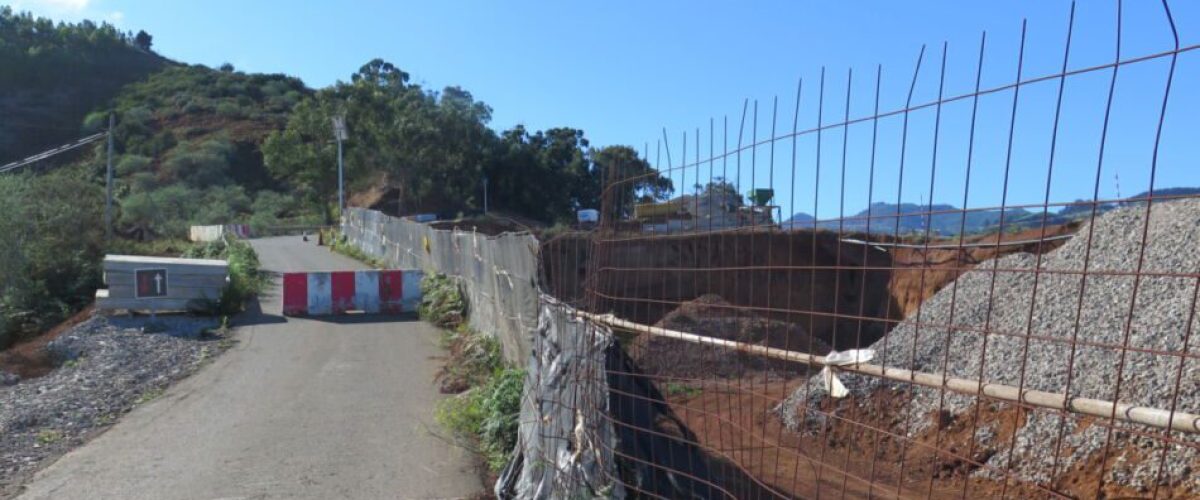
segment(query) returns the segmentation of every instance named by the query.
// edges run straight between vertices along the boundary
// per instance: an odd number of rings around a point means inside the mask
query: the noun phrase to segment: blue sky
[[[886,111],[902,108],[920,46],[928,44],[913,103],[936,100],[942,43],[949,42],[944,96],[960,95],[973,89],[981,31],[988,33],[981,87],[992,87],[1013,81],[1022,18],[1028,20],[1024,75],[1032,78],[1061,70],[1069,1],[782,2],[589,2],[470,1],[412,2],[247,1],[19,0],[15,7],[60,19],[104,19],[130,30],[144,29],[154,35],[155,50],[177,60],[214,66],[228,61],[244,71],[288,73],[317,88],[345,78],[367,60],[378,56],[397,64],[430,89],[459,84],[494,108],[493,128],[574,126],[585,130],[593,145],[628,144],[647,149],[652,163],[665,127],[674,164],[682,162],[682,134],[687,133],[686,161],[695,162],[696,130],[700,129],[701,158],[708,157],[710,119],[715,120],[714,150],[721,152],[723,118],[728,115],[730,148],[735,147],[743,99],[758,100],[758,139],[770,137],[773,98],[779,97],[776,133],[791,131],[797,80],[804,78],[799,129],[815,127],[821,67],[827,71],[822,123],[843,119],[847,71],[854,69],[850,118],[872,113],[875,65],[884,67],[880,109]],[[849,127],[844,196],[841,178],[843,129],[822,132],[819,169],[815,134],[796,139],[796,176],[791,175],[792,140],[777,141],[772,169],[769,144],[743,153],[740,178],[734,160],[713,165],[742,188],[774,186],[784,213],[815,210],[822,219],[859,211],[868,202],[871,121]],[[934,108],[910,113],[903,184],[899,175],[902,116],[880,120],[872,201],[963,203],[972,100],[943,106],[935,179],[931,186]],[[1116,173],[1124,196],[1147,189],[1154,137],[1169,58],[1121,68],[1101,176],[1101,198],[1116,197]],[[1097,168],[1100,130],[1111,71],[1101,71],[1067,80],[1049,194],[1052,203],[1090,197]],[[1045,196],[1058,80],[1021,87],[1006,204],[1041,203]],[[1196,145],[1200,115],[1200,50],[1180,55],[1159,156],[1156,187],[1200,185]],[[979,100],[968,207],[1000,205],[1012,92],[999,92]],[[1109,63],[1114,56],[1115,1],[1086,1],[1077,6],[1069,69]],[[1158,1],[1125,1],[1121,55],[1126,58],[1168,50],[1172,39]],[[1176,1],[1171,5],[1182,46],[1200,43],[1200,2]],[[709,180],[708,164],[671,173],[678,187]],[[748,143],[754,126],[750,115],[744,133]]]

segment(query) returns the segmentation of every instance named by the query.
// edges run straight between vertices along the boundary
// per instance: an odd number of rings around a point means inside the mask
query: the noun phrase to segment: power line
[[[76,149],[104,138],[108,132],[100,132],[95,134],[81,138],[69,143],[35,154],[24,159],[0,166],[0,173],[6,173],[42,160]]]

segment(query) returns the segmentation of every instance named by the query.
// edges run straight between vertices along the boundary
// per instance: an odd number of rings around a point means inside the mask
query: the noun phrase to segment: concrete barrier
[[[242,224],[228,224],[225,225],[191,226],[189,232],[189,240],[195,242],[206,242],[215,241],[227,236],[244,239],[250,237],[251,233],[248,225]]]
[[[222,260],[170,258],[121,255],[107,255],[103,262],[105,289],[97,290],[95,303],[98,309],[114,309],[164,311],[179,311],[200,308],[210,301],[218,300],[223,289],[228,284],[228,263]]]
[[[350,311],[360,311],[370,313],[394,314],[415,312],[421,300],[420,284],[423,274],[421,270],[363,270],[357,271],[313,272],[285,273],[283,277],[283,314],[288,316],[345,314]]]

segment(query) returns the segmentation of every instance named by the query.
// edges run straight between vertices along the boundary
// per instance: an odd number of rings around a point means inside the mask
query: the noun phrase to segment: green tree
[[[134,44],[139,48],[144,51],[150,51],[152,46],[152,36],[143,30],[139,30],[134,39]]]
[[[634,149],[628,146],[608,146],[593,153],[595,168],[592,182],[588,187],[588,194],[598,199],[605,186],[611,186],[608,193],[609,201],[604,207],[607,217],[624,218],[630,216],[634,204],[668,199],[675,191],[671,180],[664,177],[647,162],[639,157]],[[604,200],[599,200],[597,207]]]

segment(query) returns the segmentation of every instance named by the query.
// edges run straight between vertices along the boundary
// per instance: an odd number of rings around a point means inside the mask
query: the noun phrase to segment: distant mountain
[[[876,234],[900,234],[923,233],[928,229],[931,235],[957,235],[962,227],[968,233],[975,232],[991,226],[999,225],[1000,219],[1000,210],[973,211],[964,213],[955,206],[943,204],[921,205],[909,203],[895,204],[876,202],[867,209],[840,220],[824,220],[816,224],[819,228],[849,232],[868,232]],[[806,213],[797,213],[782,224],[786,228],[803,229],[813,227],[813,217]],[[1006,227],[1010,221],[1027,217],[1031,213],[1023,209],[1007,209],[1006,214]]]
[[[931,235],[947,236],[959,234],[960,227],[967,234],[992,232],[999,229],[1001,210],[983,210],[966,212],[964,222],[962,209],[946,204],[920,205],[911,203],[893,204],[876,202],[867,209],[842,219],[823,220],[817,223],[817,228],[850,232],[867,232],[868,217],[870,234],[924,234],[927,226]],[[1006,230],[1026,229],[1040,227],[1043,223],[1043,211],[1012,208],[1005,210],[1004,226]],[[1061,224],[1090,217],[1092,212],[1092,203],[1078,199],[1075,204],[1045,214],[1045,225]],[[814,216],[800,211],[780,224],[783,228],[800,230],[811,229],[814,223]],[[1154,198],[1177,196],[1200,195],[1200,187],[1179,187],[1154,190]],[[1097,206],[1096,214],[1102,214],[1119,206],[1137,203],[1131,200],[1115,203],[1102,203]],[[1145,199],[1150,193],[1142,192],[1125,200]]]
[[[1176,187],[1174,188],[1168,188],[1156,189],[1153,194],[1156,200],[1161,197],[1196,195],[1200,194],[1200,187]],[[1141,192],[1125,200],[1134,200],[1147,198],[1150,194],[1149,192]]]

